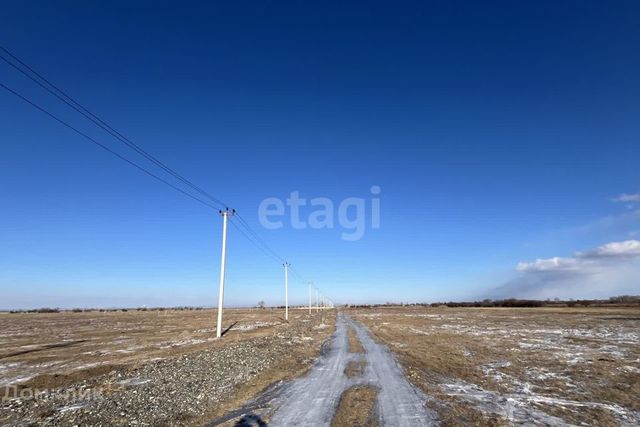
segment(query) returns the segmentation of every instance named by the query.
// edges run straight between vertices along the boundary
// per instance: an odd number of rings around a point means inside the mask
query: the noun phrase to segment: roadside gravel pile
[[[271,334],[183,355],[176,358],[152,361],[136,368],[127,368],[116,370],[102,376],[83,381],[69,388],[49,390],[33,397],[34,390],[17,390],[20,398],[4,399],[0,406],[0,425],[44,425],[48,426],[99,425],[188,425],[197,421],[223,402],[233,398],[234,390],[241,385],[255,385],[257,394],[264,385],[257,380],[259,376],[271,370],[295,370],[312,363],[314,352],[319,351],[321,342],[328,333],[313,328],[322,320],[318,318],[310,321],[302,321],[276,327]]]

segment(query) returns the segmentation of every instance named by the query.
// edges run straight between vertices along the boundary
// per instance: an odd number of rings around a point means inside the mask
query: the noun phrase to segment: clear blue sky
[[[525,2],[280,2],[87,2],[3,1],[1,43],[145,149],[240,211],[266,242],[338,302],[426,301],[477,298],[529,272],[517,263],[575,254],[612,242],[640,238],[638,203],[611,201],[624,192],[632,196],[640,191],[640,35],[638,2],[545,1]],[[216,304],[221,230],[221,217],[116,159],[4,91],[0,93],[0,307]],[[263,229],[258,220],[258,204],[267,197],[286,198],[293,190],[308,198],[329,197],[337,203],[348,197],[369,198],[371,185],[381,186],[381,226],[354,243],[340,239],[341,230]],[[282,268],[229,228],[227,304],[282,303]],[[124,154],[127,150],[1,62],[0,80]],[[306,286],[293,282],[292,301],[306,300]],[[597,294],[640,290],[637,280]]]

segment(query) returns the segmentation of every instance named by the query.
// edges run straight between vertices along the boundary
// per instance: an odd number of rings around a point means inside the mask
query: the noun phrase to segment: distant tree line
[[[47,307],[34,309],[14,310],[10,310],[9,313],[53,313],[70,312],[74,313],[89,312],[117,312],[140,311],[197,311],[206,309],[202,307],[181,306],[179,307],[148,307],[126,308],[75,308],[71,309],[49,308]]]
[[[519,307],[524,308],[547,307],[578,307],[601,306],[640,306],[640,296],[622,295],[624,296],[617,296],[606,299],[578,299],[560,300],[559,298],[543,300],[523,299],[518,299],[514,298],[493,300],[491,299],[485,299],[481,301],[473,301],[463,302],[457,301],[426,303],[396,303],[388,302],[384,304],[358,305],[347,305],[347,307],[356,308],[367,308],[386,307],[409,306],[438,307],[499,307],[512,308]]]
[[[505,307],[509,308],[520,307],[524,308],[533,307],[578,307],[601,306],[640,306],[640,296],[624,295],[601,299],[576,299],[562,300],[558,298],[545,300],[519,299],[514,298],[493,300],[485,299],[481,301],[459,302],[454,301],[429,303],[398,303],[388,302],[383,304],[355,305],[345,305],[345,307],[356,308],[394,307],[401,306],[446,307]],[[11,310],[10,313],[50,313],[71,312],[75,313],[86,312],[117,312],[140,311],[195,311],[204,310],[204,307],[179,306],[181,307],[149,307],[127,308],[84,308],[63,309],[46,307],[37,309],[19,310]],[[258,308],[265,308],[264,301],[259,301]],[[277,308],[285,309],[283,305]]]

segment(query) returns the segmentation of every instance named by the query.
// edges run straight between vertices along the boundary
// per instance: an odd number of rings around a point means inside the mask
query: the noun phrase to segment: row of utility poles
[[[217,316],[217,322],[216,335],[218,339],[222,336],[222,326],[225,276],[226,253],[227,226],[229,217],[236,214],[236,210],[227,208],[219,212],[223,219],[222,247],[219,290]],[[334,308],[333,302],[320,293],[315,287],[315,308],[317,313],[321,309]],[[285,320],[289,321],[288,286],[288,273],[291,266],[287,261],[283,263],[285,279]],[[313,283],[309,281],[309,306],[308,304],[309,315],[312,311],[312,293]]]

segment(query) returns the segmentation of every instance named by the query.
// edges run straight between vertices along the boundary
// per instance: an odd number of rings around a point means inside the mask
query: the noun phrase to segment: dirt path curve
[[[309,373],[286,386],[271,403],[277,409],[269,424],[273,426],[298,426],[302,425],[329,426],[338,405],[342,393],[351,386],[358,384],[370,385],[379,389],[377,405],[381,426],[428,426],[437,424],[435,413],[424,406],[428,398],[408,382],[394,357],[386,347],[374,341],[366,328],[350,319],[345,313],[339,313],[336,326],[336,331],[329,350],[322,354]],[[353,327],[365,350],[364,354],[349,354],[347,330],[349,326]],[[361,377],[349,379],[344,373],[347,363],[356,360],[365,360],[367,365]]]

